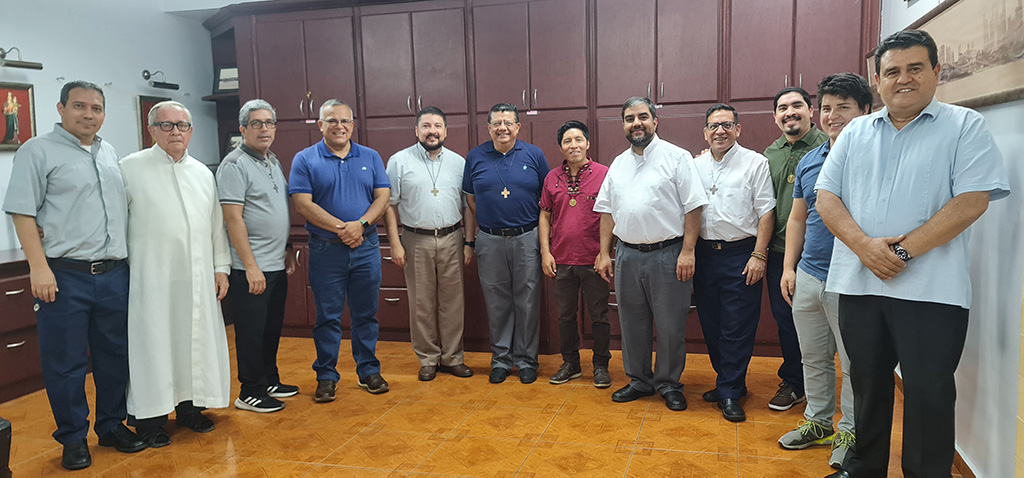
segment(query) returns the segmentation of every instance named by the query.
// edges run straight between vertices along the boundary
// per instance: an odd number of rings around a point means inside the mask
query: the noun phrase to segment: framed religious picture
[[[36,135],[34,107],[33,85],[28,84],[0,82],[0,106],[2,106],[3,120],[0,126],[0,150],[16,150],[26,141]]]
[[[155,144],[148,128],[148,115],[153,106],[160,102],[170,100],[170,98],[139,95],[137,101],[139,128],[140,149],[145,149],[149,148]]]
[[[227,155],[230,152],[241,145],[243,142],[243,137],[241,133],[235,132],[231,132],[227,134],[225,143],[226,149],[223,153],[222,157]]]
[[[215,70],[215,77],[214,94],[227,93],[237,93],[239,88],[239,81],[238,68],[234,66],[228,66],[226,67],[217,67]]]

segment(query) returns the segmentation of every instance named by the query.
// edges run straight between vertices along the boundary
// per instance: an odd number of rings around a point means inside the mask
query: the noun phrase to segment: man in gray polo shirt
[[[56,108],[62,120],[51,131],[25,142],[15,156],[3,209],[10,214],[29,264],[43,376],[47,394],[57,428],[52,436],[64,446],[61,465],[70,470],[86,468],[92,463],[87,444],[89,406],[84,389],[90,355],[96,391],[96,422],[94,428],[101,446],[113,446],[121,452],[138,452],[147,446],[124,426],[128,372],[127,313],[129,280],[126,238],[127,202],[114,148],[96,135],[105,118],[105,98],[99,85],[75,80],[64,85]]]
[[[236,353],[240,394],[234,403],[236,408],[261,413],[280,411],[286,405],[278,399],[298,394],[298,386],[280,384],[276,360],[284,316],[287,290],[287,276],[295,271],[295,259],[291,252],[288,240],[290,225],[286,181],[279,162],[269,149],[275,139],[276,111],[265,100],[255,99],[245,103],[238,114],[243,143],[225,157],[217,171],[218,193],[231,243],[232,269],[230,274],[228,298],[234,313]]]
[[[419,142],[391,156],[387,164],[387,172],[392,192],[385,218],[393,262],[404,269],[410,304],[410,330],[413,349],[421,366],[417,378],[422,381],[432,381],[439,370],[462,378],[472,376],[473,372],[463,361],[464,300],[463,287],[463,263],[472,257],[472,241],[465,241],[460,223],[465,218],[468,232],[475,230],[475,221],[465,202],[461,187],[465,162],[463,157],[443,146],[446,138],[446,117],[440,108],[428,107],[418,112],[415,133]],[[399,237],[395,210],[396,206],[406,233]]]

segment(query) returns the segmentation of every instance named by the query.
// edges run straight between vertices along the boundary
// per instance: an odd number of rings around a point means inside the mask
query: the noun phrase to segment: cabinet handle
[[[525,109],[526,106],[527,108],[526,99],[526,89],[522,90],[522,103]]]
[[[385,297],[384,300],[384,301],[389,302],[396,302],[400,301],[400,298],[389,298]]]
[[[295,260],[297,266],[299,263],[299,261],[301,249],[296,249],[295,254]]]
[[[798,79],[799,83],[798,86],[802,88],[802,74],[803,73],[799,74]]]
[[[5,291],[5,296],[11,296],[18,295],[24,293],[25,289],[23,287],[22,289],[16,290]]]
[[[647,98],[650,98],[651,94],[652,83],[650,82],[648,83],[647,92]]]
[[[690,305],[689,308],[691,310],[693,310],[697,308],[697,306],[695,305]]]
[[[300,112],[300,115],[304,117],[307,116],[303,108],[304,106],[304,100],[300,100],[299,105],[298,103],[298,108]]]
[[[309,115],[312,116],[314,107],[314,103],[311,97],[308,102],[308,105]],[[318,117],[320,116],[318,115],[317,115]]]
[[[616,308],[618,307],[618,305],[617,303],[613,303],[609,302],[608,305],[609,307]]]
[[[785,74],[784,77],[784,87],[788,87],[788,74]]]
[[[533,106],[536,107],[537,107],[537,97],[538,91],[535,87],[533,94]]]
[[[659,99],[663,100],[664,98],[664,82],[661,82],[660,87]]]
[[[23,340],[23,341],[16,343],[7,344],[6,347],[7,349],[11,349],[19,347],[25,345],[26,341]]]
[[[422,110],[422,105],[421,98],[422,100],[422,95],[419,95],[417,98],[417,111]]]
[[[392,260],[392,256],[383,256],[382,259],[387,261],[391,261]]]
[[[408,96],[407,97],[407,108],[411,113],[411,95],[410,95]]]

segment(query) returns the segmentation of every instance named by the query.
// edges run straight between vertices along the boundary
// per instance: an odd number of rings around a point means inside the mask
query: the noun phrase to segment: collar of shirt
[[[87,146],[82,144],[80,140],[65,129],[63,128],[62,123],[54,123],[54,133],[56,134],[76,147]],[[97,135],[93,138],[93,143],[90,147],[98,146],[102,142],[102,138]]]
[[[584,172],[588,172],[591,170],[590,165],[592,159],[587,156],[587,161],[577,172],[576,176],[582,178]],[[568,169],[568,161],[564,159],[558,175],[563,176],[568,180],[570,177],[570,172]]]
[[[810,146],[817,139],[819,135],[826,134],[819,129],[812,123],[809,131],[800,139],[793,143],[789,142],[784,134],[778,139],[777,139],[773,145],[779,148],[793,148],[800,144],[801,144],[805,147]]]
[[[415,146],[416,146],[416,150],[420,155],[424,159],[428,161],[435,161],[431,159],[429,153],[423,146],[421,143],[417,142]],[[444,155],[446,148],[442,146],[438,152],[437,160],[440,160]]]
[[[339,157],[326,146],[325,140],[321,140],[317,145],[317,150],[321,156],[327,159],[333,158],[343,160],[357,158],[360,156],[359,145],[350,140],[350,152],[343,158]]]
[[[655,132],[655,134],[651,141],[644,149],[643,154],[639,155],[635,153],[631,145],[629,150],[638,163],[643,163],[646,157],[650,155],[656,148],[660,140],[659,136]]]
[[[920,118],[925,117],[929,118],[929,122],[934,120],[938,113],[940,108],[938,100],[934,97],[933,97],[929,104],[923,109],[921,113],[908,124],[917,122]],[[887,107],[883,107],[880,111],[874,113],[871,120],[873,125],[877,127],[880,120],[892,126],[892,121],[889,116]]]
[[[272,164],[276,163],[276,156],[272,152],[268,150],[266,156],[260,153],[249,147],[243,143],[239,147],[244,153],[256,160],[263,162],[268,162]]]
[[[183,160],[189,157],[189,153],[187,149],[184,152],[180,160],[175,160],[170,154],[165,151],[158,145],[154,144],[152,148],[154,151],[163,156],[167,159],[172,163],[179,163]]]
[[[492,153],[500,157],[504,157],[515,151],[522,149],[522,142],[519,140],[517,138],[513,146],[508,152],[504,153],[499,152],[494,146],[494,141],[492,140],[487,143],[489,146],[487,150],[488,153]]]

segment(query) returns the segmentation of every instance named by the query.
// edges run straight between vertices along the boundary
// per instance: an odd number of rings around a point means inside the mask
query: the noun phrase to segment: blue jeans
[[[378,298],[381,281],[381,261],[378,238],[375,233],[365,236],[361,245],[354,249],[340,243],[334,243],[311,234],[309,241],[309,282],[313,291],[317,318],[313,333],[317,357],[312,367],[319,380],[339,381],[340,375],[336,368],[342,335],[342,315],[347,296],[351,322],[351,338],[352,352],[357,374],[360,379],[380,372],[380,364],[375,355],[375,349],[378,338],[378,321],[375,315],[378,309]]]

